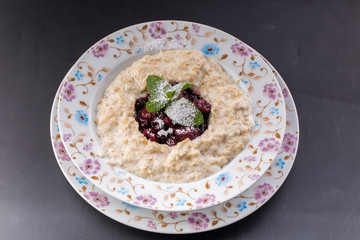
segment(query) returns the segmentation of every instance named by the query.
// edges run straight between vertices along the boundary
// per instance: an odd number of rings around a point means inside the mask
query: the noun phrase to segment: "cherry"
[[[157,132],[164,128],[165,125],[163,120],[157,117],[151,122],[151,126],[154,131]]]
[[[171,119],[170,119],[167,115],[163,120],[166,126],[167,125],[169,127],[173,127],[174,125]]]
[[[142,132],[145,137],[151,141],[155,141],[157,140],[155,131],[153,129],[149,128],[146,129],[142,131],[144,132]]]
[[[143,108],[139,113],[138,115],[140,119],[144,120],[148,120],[148,121],[152,120],[155,116],[155,114],[153,113],[148,112],[146,108]]]
[[[178,142],[175,136],[173,136],[169,137],[166,141],[166,144],[169,146],[175,146]]]
[[[193,103],[201,112],[206,113],[210,113],[211,111],[211,106],[206,100],[202,99],[198,99],[197,101],[196,99]]]
[[[194,127],[179,127],[179,128],[175,130],[175,135],[178,141],[182,141],[188,138],[191,140],[192,140],[201,135],[201,133],[199,129]]]
[[[144,108],[146,104],[146,101],[148,101],[144,98],[140,98],[136,100],[135,104],[135,108],[136,112],[138,112]]]

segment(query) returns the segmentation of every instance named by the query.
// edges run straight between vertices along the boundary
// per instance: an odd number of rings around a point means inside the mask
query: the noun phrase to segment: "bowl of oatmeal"
[[[123,201],[146,208],[174,211],[192,210],[211,206],[228,200],[246,190],[267,170],[277,153],[284,134],[286,117],[284,100],[277,82],[271,71],[256,51],[237,39],[221,31],[204,25],[178,21],[163,21],[139,24],[116,32],[104,38],[87,51],[77,62],[67,75],[61,91],[61,100],[58,108],[60,132],[66,149],[74,162],[87,178],[101,189]]]

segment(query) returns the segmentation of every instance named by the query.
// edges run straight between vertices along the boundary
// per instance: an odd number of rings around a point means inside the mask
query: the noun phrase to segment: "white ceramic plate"
[[[284,135],[286,114],[284,99],[281,93],[281,89],[272,72],[257,52],[239,40],[228,34],[214,28],[199,24],[189,22],[173,21],[162,21],[139,24],[118,31],[104,38],[88,50],[75,64],[66,76],[61,92],[61,99],[58,110],[60,132],[65,148],[75,163],[91,182],[107,193],[123,201],[143,207],[158,210],[183,211],[204,208],[226,201],[243,192],[253,184],[264,174],[277,154]],[[106,164],[106,158],[100,158],[96,150],[100,148],[101,141],[96,134],[96,127],[94,118],[98,100],[102,97],[104,91],[117,74],[127,66],[144,55],[161,50],[181,48],[200,50],[210,57],[216,58],[228,73],[235,79],[242,79],[240,84],[248,93],[253,106],[255,123],[258,124],[249,142],[242,152],[217,173],[204,179],[192,183],[170,184],[151,181],[138,177],[119,168]],[[87,172],[88,167],[93,170]]]
[[[298,119],[296,109],[290,93],[280,75],[273,70],[283,90],[287,107],[287,124],[284,142],[279,153],[270,167],[262,177],[255,184],[242,194],[220,205],[205,209],[193,211],[179,212],[170,212],[154,211],[133,206],[119,200],[106,193],[98,188],[87,179],[76,167],[66,152],[60,136],[57,124],[57,106],[59,93],[56,95],[52,109],[50,126],[51,138],[58,163],[66,178],[73,187],[83,198],[87,202],[100,212],[119,222],[140,229],[160,233],[173,233],[171,234],[201,232],[216,229],[230,224],[236,222],[254,212],[269,200],[281,186],[290,171],[295,159],[298,144],[299,130]]]

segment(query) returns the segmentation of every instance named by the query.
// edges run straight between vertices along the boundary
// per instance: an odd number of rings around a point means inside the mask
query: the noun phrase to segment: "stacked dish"
[[[253,212],[267,201],[280,187],[290,170],[295,158],[299,131],[296,109],[290,93],[281,77],[276,71],[261,55],[241,41],[219,30],[201,24],[179,21],[164,21],[139,24],[118,31],[104,38],[88,50],[73,66],[63,80],[55,98],[51,115],[51,136],[56,157],[61,169],[70,183],[87,202],[104,214],[122,223],[145,230],[164,233],[187,233],[210,230],[224,226],[241,219]],[[102,151],[102,142],[97,133],[97,109],[105,91],[119,73],[136,61],[147,55],[153,55],[160,51],[170,50],[181,49],[188,54],[199,51],[208,58],[216,61],[247,95],[252,107],[253,125],[251,137],[240,152],[218,171],[193,181],[183,183],[151,181],[131,173],[110,160]],[[146,144],[157,144],[148,140],[140,134]],[[211,130],[212,118],[210,114],[209,133]],[[130,106],[124,103],[124,107],[134,109],[134,105]],[[196,143],[188,140],[183,145]],[[197,139],[210,136],[205,134]],[[173,147],[164,145],[164,149]]]

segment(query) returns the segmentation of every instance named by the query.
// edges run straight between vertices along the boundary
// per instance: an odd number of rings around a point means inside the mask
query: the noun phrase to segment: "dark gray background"
[[[0,239],[54,240],[63,239],[240,239],[360,239],[360,176],[360,125],[360,1],[354,1],[226,1],[155,1],[86,1],[82,2],[60,1],[0,1],[0,217]],[[248,217],[227,227],[207,233],[183,236],[160,235],[137,230],[116,222],[98,212],[85,202],[66,181],[57,164],[51,147],[49,133],[49,116],[52,102],[57,88],[67,71],[84,51],[101,38],[124,27],[142,22],[157,19],[175,19],[199,22],[221,29],[239,38],[262,53],[280,72],[290,88],[298,108],[301,131],[300,146],[294,167],[284,185],[266,205]]]

